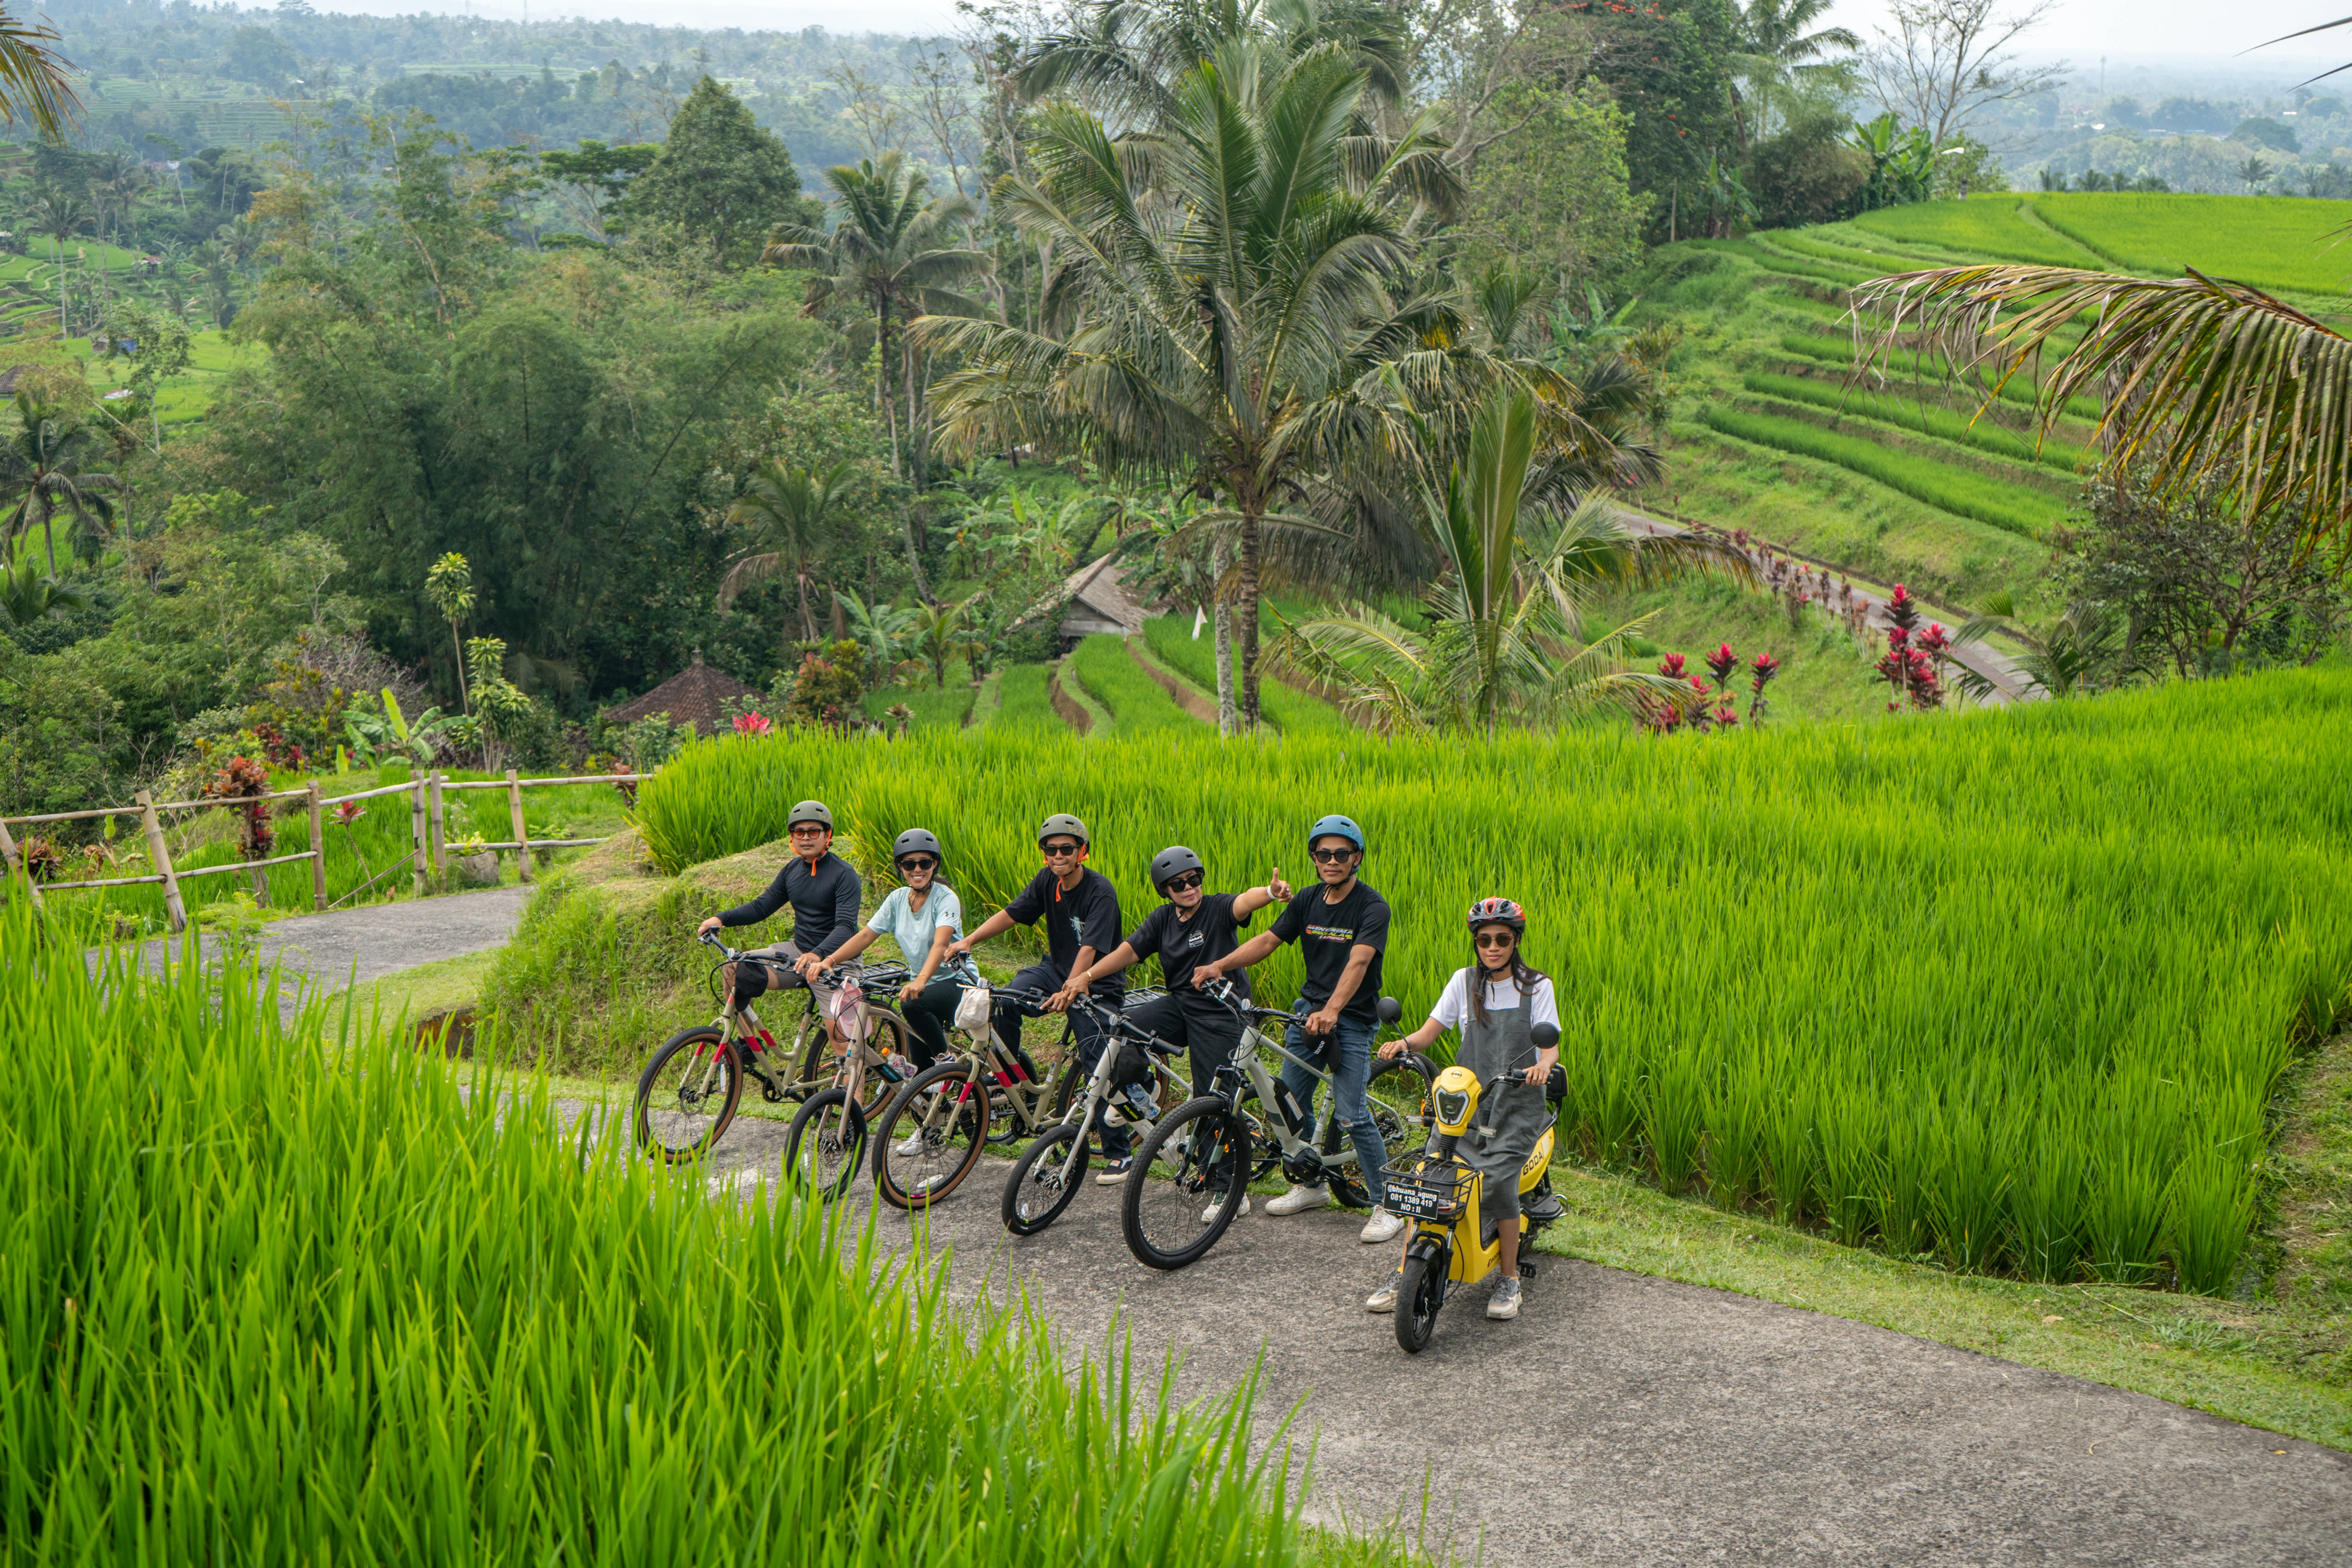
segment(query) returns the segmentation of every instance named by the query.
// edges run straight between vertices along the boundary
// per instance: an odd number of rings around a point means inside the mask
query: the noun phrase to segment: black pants
[[[946,1029],[951,1024],[964,988],[960,983],[944,975],[935,975],[919,994],[901,993],[898,1009],[906,1021],[912,1038],[910,1054],[919,1069],[932,1067],[948,1049]]]
[[[1172,991],[1139,1007],[1129,1016],[1142,1028],[1186,1051],[1190,1064],[1191,1086],[1195,1097],[1209,1093],[1214,1072],[1233,1058],[1240,1042],[1240,1023],[1227,1008],[1205,997],[1188,997]]]
[[[1078,1048],[1077,1058],[1082,1072],[1091,1073],[1098,1062],[1106,1040],[1091,1015],[1074,1009],[1069,1016]],[[1038,1016],[1036,1009],[1000,999],[993,1008],[995,1030],[1007,1046],[1019,1052],[1023,1018]],[[1013,977],[1008,989],[1055,992],[1066,983],[1067,975],[1050,962],[1027,966]],[[1106,1160],[1117,1161],[1128,1158],[1131,1139],[1127,1128],[1105,1123],[1099,1108],[1090,1126],[1098,1132]],[[1097,992],[1097,998],[1116,1006],[1118,994]]]

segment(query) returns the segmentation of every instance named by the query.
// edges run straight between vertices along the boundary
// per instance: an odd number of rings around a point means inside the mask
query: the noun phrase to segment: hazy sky
[[[2111,61],[2168,55],[2162,64],[2178,68],[2202,61],[2217,67],[2291,69],[2305,59],[2319,58],[2326,67],[2352,58],[2352,26],[2231,60],[2232,53],[2304,26],[2330,19],[2330,6],[2263,0],[2219,11],[2208,0],[2063,0],[2052,17],[2025,39],[2034,53],[2061,54],[2094,71],[2102,51]],[[544,0],[527,8],[541,19],[572,14],[667,24],[797,30],[814,25],[845,33],[944,30],[956,16],[952,0]],[[419,4],[415,0],[318,0],[321,9],[383,14],[425,10],[457,12],[466,8],[464,1]],[[1866,35],[1885,11],[1885,0],[1840,0],[1835,19]],[[472,0],[475,14],[509,18],[523,15],[528,0]]]

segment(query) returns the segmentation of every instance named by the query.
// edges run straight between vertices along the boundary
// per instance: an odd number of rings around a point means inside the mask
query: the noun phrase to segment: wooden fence
[[[10,878],[24,874],[34,909],[40,910],[44,892],[159,883],[172,931],[184,931],[188,921],[179,883],[189,879],[242,871],[256,872],[271,866],[302,860],[311,862],[314,909],[328,910],[324,826],[329,810],[342,804],[402,794],[410,796],[412,849],[406,858],[416,895],[425,893],[429,877],[446,869],[444,792],[503,789],[508,795],[513,839],[484,844],[482,852],[516,851],[520,880],[532,881],[532,850],[600,844],[604,838],[531,839],[526,827],[521,792],[534,788],[641,783],[652,774],[623,773],[525,779],[509,768],[503,780],[452,781],[437,769],[409,782],[332,797],[325,796],[317,778],[302,788],[252,795],[156,804],[148,790],[137,791],[134,805],[0,818],[0,860]],[[224,808],[240,810],[296,797],[306,800],[310,847],[303,852],[184,869],[173,868],[162,826],[162,815]],[[30,878],[11,827],[120,816],[138,816],[154,872],[145,875],[40,884]],[[255,878],[258,895],[267,900],[267,879]],[[355,892],[400,867],[398,859]]]

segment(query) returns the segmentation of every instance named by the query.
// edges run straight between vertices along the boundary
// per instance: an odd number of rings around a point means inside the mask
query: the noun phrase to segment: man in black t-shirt
[[[1015,925],[1045,921],[1048,957],[1014,975],[1009,988],[1052,992],[1045,1009],[1064,1012],[1076,996],[1090,990],[1097,998],[1116,1006],[1124,994],[1124,981],[1116,973],[1089,984],[1083,979],[1098,956],[1119,943],[1120,915],[1117,892],[1108,880],[1084,865],[1091,850],[1085,823],[1072,815],[1048,816],[1038,834],[1045,868],[1003,910],[989,916],[966,938],[950,945],[949,954],[962,955]],[[1097,1176],[1097,1184],[1116,1184],[1129,1171],[1129,1135],[1124,1124],[1097,1114],[1106,1164]],[[1082,1010],[1071,1019],[1083,1070],[1092,1071],[1103,1047],[1103,1037],[1091,1016]],[[1002,1000],[994,1006],[994,1028],[1009,1047],[1019,1049],[1023,1018],[1035,1010]]]
[[[1390,906],[1356,875],[1365,854],[1362,831],[1346,816],[1326,816],[1310,828],[1309,845],[1319,881],[1291,899],[1269,931],[1249,940],[1226,957],[1195,968],[1194,984],[1256,963],[1284,942],[1298,942],[1305,972],[1286,1046],[1300,1058],[1338,1053],[1331,1073],[1337,1119],[1358,1152],[1359,1179],[1374,1205],[1360,1234],[1367,1244],[1392,1240],[1403,1223],[1385,1210],[1381,1170],[1387,1154],[1369,1111],[1368,1098],[1382,959],[1390,925]],[[1327,1186],[1297,1186],[1268,1204],[1268,1214],[1290,1215],[1325,1206],[1332,1200]],[[1286,1062],[1281,1077],[1311,1122],[1318,1079],[1305,1068]]]
[[[793,915],[793,936],[785,942],[746,952],[746,960],[762,963],[750,976],[739,976],[730,963],[725,980],[741,1001],[757,995],[770,984],[782,990],[805,985],[816,993],[836,1048],[845,1050],[830,1013],[835,983],[825,976],[826,959],[858,930],[862,881],[856,870],[830,850],[834,837],[833,815],[823,803],[812,800],[795,804],[787,826],[793,853],[760,896],[700,921],[697,936],[715,929],[757,924],[789,904]]]

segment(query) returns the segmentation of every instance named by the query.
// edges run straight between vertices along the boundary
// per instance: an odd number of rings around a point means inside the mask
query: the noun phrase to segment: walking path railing
[[[653,776],[646,773],[522,779],[510,768],[503,780],[449,780],[438,768],[405,783],[330,797],[315,777],[302,789],[158,804],[148,790],[137,791],[132,805],[0,818],[0,861],[10,879],[23,874],[33,908],[41,910],[45,892],[160,883],[171,931],[184,931],[188,919],[179,885],[188,879],[306,860],[311,863],[314,909],[328,910],[324,826],[328,810],[344,804],[404,794],[410,798],[412,847],[409,853],[343,897],[351,897],[406,863],[411,869],[415,893],[425,893],[429,877],[444,872],[446,863],[445,792],[504,789],[508,795],[513,838],[482,845],[481,852],[515,851],[521,881],[532,881],[532,851],[603,843],[604,837],[531,838],[525,821],[522,791],[534,788],[638,784]],[[174,868],[161,822],[163,815],[226,808],[242,811],[296,797],[306,800],[310,847],[301,852],[196,868]],[[126,816],[139,817],[153,872],[144,875],[41,884],[31,877],[11,827]],[[267,899],[267,879],[254,877],[257,896]]]

